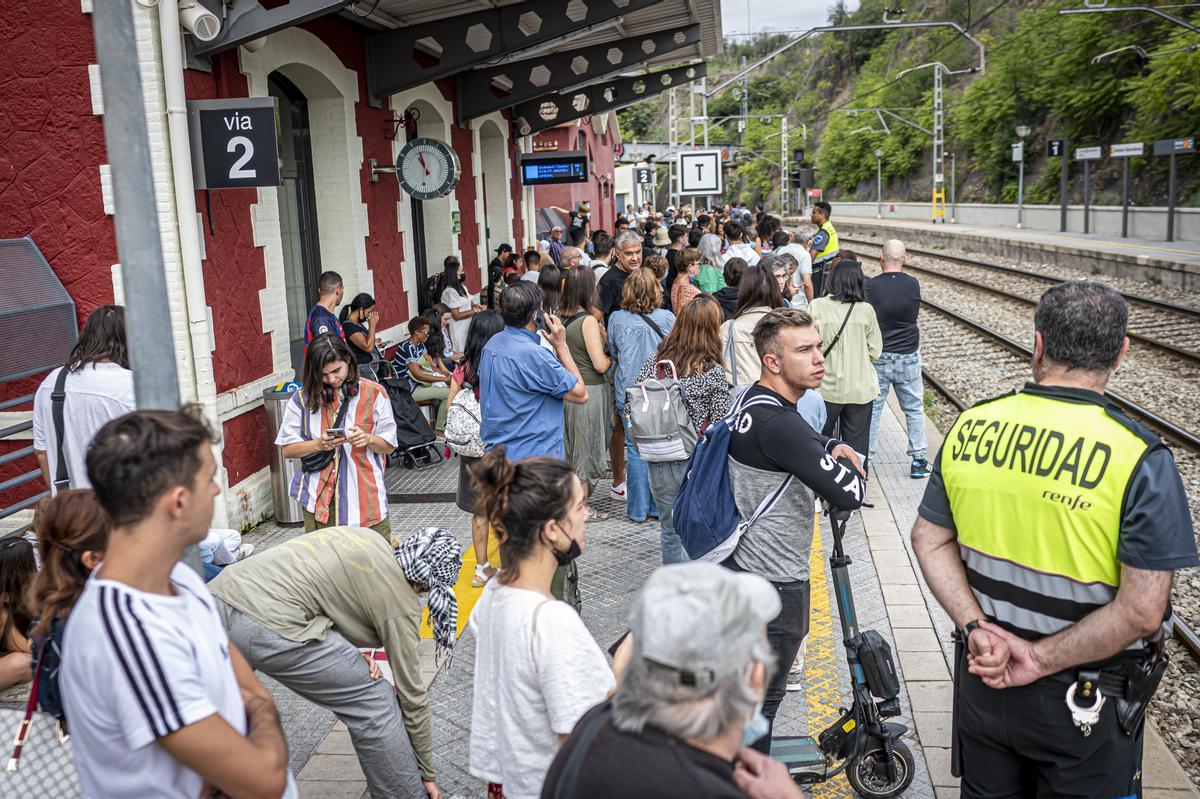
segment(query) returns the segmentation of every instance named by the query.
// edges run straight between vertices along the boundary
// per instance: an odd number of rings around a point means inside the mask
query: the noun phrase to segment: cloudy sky
[[[815,25],[825,24],[827,20],[827,10],[834,0],[721,0],[723,30],[726,36],[732,34],[770,30],[806,29]],[[847,0],[847,6],[852,9],[858,6],[857,0]]]

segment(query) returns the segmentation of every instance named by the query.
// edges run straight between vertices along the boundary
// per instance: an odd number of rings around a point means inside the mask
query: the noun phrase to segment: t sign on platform
[[[678,157],[679,195],[713,195],[722,193],[721,154],[719,150],[680,151]]]
[[[188,112],[194,182],[197,189],[243,188],[280,185],[278,146],[276,132],[276,98],[244,98],[229,100],[188,101]]]

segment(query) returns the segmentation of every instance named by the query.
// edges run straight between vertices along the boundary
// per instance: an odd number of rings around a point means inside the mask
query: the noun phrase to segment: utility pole
[[[780,197],[781,214],[786,214],[788,210],[789,192],[788,194],[789,176],[788,122],[786,113],[781,118],[781,156]]]
[[[674,200],[677,182],[676,170],[678,142],[676,126],[676,95],[675,86],[668,91],[668,173],[669,177],[668,190],[668,205],[675,205]]]
[[[945,222],[944,142],[943,94],[942,89],[942,69],[940,64],[935,64],[933,71],[934,78],[933,101],[932,194],[932,222]]]
[[[738,129],[739,135],[745,131],[745,120],[748,115],[748,82],[746,76],[743,75],[740,88],[740,104],[741,118],[738,122]],[[743,55],[741,61],[742,70],[746,69],[747,58]]]

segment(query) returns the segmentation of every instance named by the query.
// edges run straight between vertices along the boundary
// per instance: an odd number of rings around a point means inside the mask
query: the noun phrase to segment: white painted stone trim
[[[267,36],[264,46],[255,53],[239,47],[240,67],[248,82],[250,96],[268,96],[268,75],[280,69],[308,96],[315,177],[317,184],[317,214],[323,268],[337,270],[343,277],[347,297],[373,288],[373,278],[367,267],[365,241],[368,230],[367,207],[361,196],[360,173],[363,166],[363,146],[356,127],[355,105],[359,98],[357,73],[345,67],[335,53],[316,35],[298,28],[290,28]],[[267,287],[259,292],[264,332],[271,336],[273,373],[291,375],[285,275],[279,219],[278,187],[259,188],[258,201],[251,209],[255,245],[264,248]]]
[[[88,68],[89,86],[93,115],[100,116],[104,114],[102,89],[99,68],[98,64],[89,64]]]

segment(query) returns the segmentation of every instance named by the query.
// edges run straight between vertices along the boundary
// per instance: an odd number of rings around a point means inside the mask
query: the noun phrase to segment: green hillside
[[[945,77],[947,175],[950,153],[957,155],[957,186],[959,202],[1013,202],[1017,193],[1017,166],[1009,157],[1018,124],[1032,127],[1026,155],[1026,202],[1057,203],[1060,160],[1044,156],[1046,139],[1068,137],[1071,148],[1128,141],[1147,142],[1200,134],[1200,49],[1200,35],[1146,12],[1059,15],[1060,9],[1083,8],[1083,0],[929,0],[907,10],[906,21],[955,20],[986,45],[986,72]],[[885,134],[875,114],[848,114],[842,108],[883,107],[928,129],[932,124],[933,74],[929,67],[897,77],[905,69],[938,60],[951,70],[966,69],[978,62],[977,48],[950,29],[904,29],[822,34],[807,40],[750,75],[747,94],[750,114],[788,114],[792,147],[801,146],[800,125],[807,126],[806,160],[829,199],[874,200],[877,149],[881,149],[885,200],[929,200],[931,136],[889,117]],[[779,160],[778,120],[750,120],[740,135],[734,121],[710,125],[710,143],[736,143],[751,153],[737,167],[731,197],[777,203],[780,169],[754,153]],[[737,72],[744,56],[750,63],[788,40],[777,34],[727,42],[725,54],[709,61],[710,87]],[[667,121],[664,95],[621,111],[623,137],[665,140]],[[1167,203],[1167,158],[1133,159],[1133,199],[1144,206]],[[1119,203],[1121,163],[1105,158],[1093,170],[1093,203]],[[1177,201],[1182,205],[1200,205],[1200,156],[1180,157]],[[880,23],[887,2],[865,0],[851,13],[839,1],[830,9],[829,24]],[[741,102],[732,88],[709,103],[709,117],[738,114]],[[1170,2],[1158,7],[1200,26],[1200,3]],[[1150,59],[1130,48],[1095,65],[1092,58],[1104,52],[1137,45]],[[1082,201],[1082,180],[1072,180],[1072,201]],[[687,121],[681,121],[681,136],[689,136]]]

